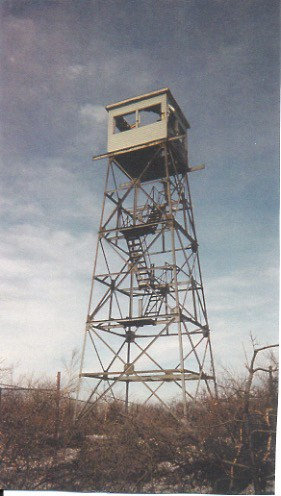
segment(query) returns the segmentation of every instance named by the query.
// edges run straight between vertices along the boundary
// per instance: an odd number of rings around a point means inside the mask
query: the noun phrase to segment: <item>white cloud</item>
[[[36,228],[29,224],[8,230],[0,245],[2,255],[0,261],[2,277],[1,282],[1,323],[2,333],[1,358],[18,365],[16,372],[20,373],[36,371],[36,376],[45,372],[52,375],[55,367],[61,367],[61,358],[69,355],[71,349],[80,346],[81,332],[85,318],[90,279],[92,257],[95,241],[92,235],[86,234],[75,236],[63,231],[53,231],[47,228]]]
[[[251,333],[256,339],[260,346],[278,342],[278,296],[277,292],[279,275],[277,268],[271,267],[259,271],[252,269],[237,270],[227,275],[208,279],[205,285],[205,289],[209,321],[212,332],[212,340],[215,359],[219,373],[225,367],[233,367],[238,371],[243,370],[244,358],[244,349],[250,357],[252,346],[250,338]]]
[[[105,109],[102,105],[97,105],[87,104],[83,106],[82,106],[79,112],[81,120],[83,124],[88,125],[92,123],[97,124],[106,122],[107,118],[107,113]]]
[[[39,165],[35,162],[25,163],[17,163],[16,168],[16,173],[12,179],[2,183],[1,201],[1,213],[4,220],[8,219],[12,223],[41,222],[44,226],[47,222],[62,223],[72,221],[72,228],[75,229],[75,222],[87,220],[89,228],[98,223],[101,210],[97,207],[90,182],[85,182],[83,172],[72,164],[68,164],[60,159],[41,160]]]
[[[71,65],[67,67],[66,75],[70,78],[68,79],[75,79],[83,74],[85,67],[85,66],[78,64],[74,65]]]

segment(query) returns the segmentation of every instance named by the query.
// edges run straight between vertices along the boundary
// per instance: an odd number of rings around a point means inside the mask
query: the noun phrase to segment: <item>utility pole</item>
[[[55,407],[55,440],[58,445],[59,438],[60,420],[60,409],[61,389],[61,372],[57,372],[56,387]]]

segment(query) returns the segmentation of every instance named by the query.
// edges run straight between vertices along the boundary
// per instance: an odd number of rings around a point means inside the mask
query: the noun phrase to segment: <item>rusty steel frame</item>
[[[166,398],[159,396],[159,391],[165,383],[174,384],[181,393],[184,416],[187,416],[187,401],[195,400],[204,387],[210,394],[216,394],[216,382],[208,319],[200,266],[192,203],[188,178],[187,153],[186,135],[183,141],[181,135],[178,139],[186,155],[186,174],[178,173],[177,166],[178,159],[173,144],[177,140],[162,140],[157,143],[154,155],[143,167],[139,177],[132,177],[121,164],[120,153],[108,156],[107,174],[94,265],[77,391],[77,401],[80,395],[82,382],[86,377],[96,382],[83,409],[76,414],[77,419],[85,416],[98,401],[110,394],[115,397],[113,387],[125,385],[124,400],[126,410],[128,411],[131,383],[143,384],[148,393],[144,403],[154,398],[170,411],[170,405]],[[168,369],[152,348],[161,338],[167,342],[177,336],[178,362]],[[159,156],[163,157],[163,172],[160,178],[143,182],[142,177],[154,166],[155,160]],[[99,370],[84,370],[85,355],[91,345]],[[154,364],[154,369],[143,367],[135,368],[143,357]],[[116,172],[123,177],[129,178],[129,182],[122,184]],[[196,370],[187,366],[192,359],[196,365]],[[196,382],[192,392],[187,384]],[[112,339],[119,340],[117,348]],[[101,350],[97,349],[100,343],[105,347]],[[146,340],[144,346],[139,343]]]

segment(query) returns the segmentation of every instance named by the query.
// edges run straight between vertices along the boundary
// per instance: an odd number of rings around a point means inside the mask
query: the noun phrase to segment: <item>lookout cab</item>
[[[170,175],[174,175],[175,169],[179,173],[184,173],[188,171],[186,151],[186,131],[190,126],[179,106],[168,88],[160,90],[128,99],[106,106],[109,115],[108,126],[108,152],[105,156],[114,157],[115,162],[130,179],[140,178],[141,182],[157,179],[166,176],[165,165],[165,155],[162,144],[168,141],[173,153],[175,164],[168,160]]]

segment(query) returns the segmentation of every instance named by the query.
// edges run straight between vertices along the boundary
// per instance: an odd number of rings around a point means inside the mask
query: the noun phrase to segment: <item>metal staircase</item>
[[[135,272],[139,290],[140,289],[149,288],[153,288],[155,284],[155,280],[153,274],[153,269],[148,267],[140,238],[132,237],[134,238],[128,238],[126,239],[129,252],[129,256],[131,261],[135,266]]]
[[[154,234],[162,217],[162,210],[153,205],[147,219],[147,224],[150,225],[150,229],[149,233]]]
[[[152,205],[147,215],[146,221],[140,224],[128,225],[121,230],[125,238],[127,243],[130,261],[134,264],[136,277],[139,289],[154,289],[155,287],[156,280],[154,276],[154,271],[153,267],[148,267],[141,239],[141,236],[145,236],[149,234],[154,234],[156,231],[163,214],[162,209],[153,205]]]
[[[157,316],[159,314],[163,301],[163,295],[154,292],[149,295],[149,298],[146,307],[146,313],[153,316],[153,315]]]

